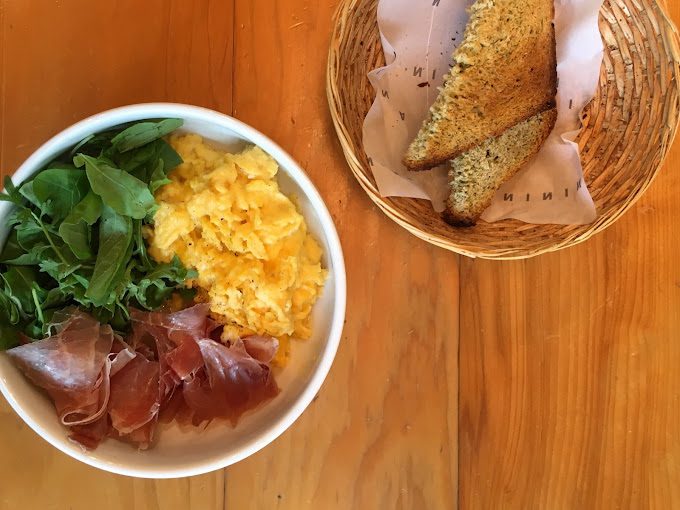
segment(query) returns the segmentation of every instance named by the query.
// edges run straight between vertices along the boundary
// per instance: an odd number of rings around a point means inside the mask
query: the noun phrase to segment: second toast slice
[[[473,226],[481,214],[490,204],[497,190],[537,153],[553,128],[557,117],[557,108],[552,108],[512,127],[497,137],[488,139],[478,146],[462,154],[453,160],[449,172],[450,193],[443,218],[450,224],[456,226]]]

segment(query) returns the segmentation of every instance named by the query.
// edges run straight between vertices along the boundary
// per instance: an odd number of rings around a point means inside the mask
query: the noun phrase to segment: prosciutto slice
[[[7,353],[28,378],[47,392],[54,402],[60,421],[70,429],[70,439],[87,449],[93,449],[108,436],[136,444],[141,450],[150,447],[155,439],[158,422],[176,421],[182,425],[202,425],[219,418],[228,420],[234,426],[243,414],[277,395],[279,390],[270,367],[278,348],[278,340],[264,336],[249,336],[228,346],[216,340],[221,326],[210,319],[208,305],[197,305],[175,313],[132,311],[132,331],[125,339],[115,334],[109,325],[102,325],[87,314],[72,308],[55,315],[55,321],[47,338],[10,349]]]
[[[255,359],[262,363],[268,364],[272,362],[279,348],[279,342],[276,338],[265,336],[249,336],[242,339],[246,352]]]
[[[69,436],[70,440],[80,445],[86,449],[95,449],[110,433],[111,428],[108,414],[104,414],[95,421],[84,425],[75,425],[70,427],[71,432]]]
[[[202,357],[196,341],[207,336],[210,324],[208,319],[209,307],[205,304],[199,304],[181,311],[169,314],[158,312],[147,312],[133,311],[134,337],[138,345],[143,337],[153,337],[161,366],[161,378],[164,383],[164,397],[169,399],[181,380],[186,380],[202,366]]]
[[[260,362],[248,354],[243,343],[239,341],[230,347],[210,339],[203,339],[198,342],[204,361],[204,368],[191,380],[185,383],[183,393],[187,405],[194,413],[193,424],[197,424],[217,418],[226,418],[235,426],[243,413],[274,397],[280,392],[268,365]]]
[[[81,312],[75,310],[69,319],[57,326],[53,335],[43,340],[19,346],[6,352],[27,377],[44,390],[52,397],[60,419],[66,425],[83,425],[97,420],[105,410],[109,395],[107,360],[113,341],[113,332],[108,325],[101,326],[96,320]]]
[[[213,324],[208,319],[209,305],[205,304],[198,304],[175,313],[153,312],[144,312],[137,310],[131,310],[131,316],[133,321],[136,326],[150,331],[150,328],[159,328],[165,331],[163,333],[177,345],[187,337],[197,339],[207,336],[208,326]]]
[[[152,445],[158,421],[158,417],[156,415],[154,418],[141,427],[131,432],[126,438],[130,442],[138,446],[139,450],[146,450]]]
[[[141,356],[136,356],[125,365],[111,380],[111,385],[109,405],[109,414],[113,428],[121,435],[130,434],[156,418],[160,408],[159,377],[159,364],[155,361],[150,361]]]
[[[195,339],[191,338],[187,338],[179,343],[176,347],[168,349],[165,355],[165,360],[167,364],[174,372],[180,380],[186,380],[202,366],[202,361],[201,352]]]

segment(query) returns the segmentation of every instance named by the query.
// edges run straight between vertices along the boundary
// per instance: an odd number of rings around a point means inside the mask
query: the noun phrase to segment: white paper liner
[[[424,172],[409,172],[400,161],[420,127],[450,65],[452,51],[462,38],[468,17],[467,8],[472,2],[465,0],[380,0],[378,7],[378,22],[387,66],[370,71],[369,78],[376,91],[376,98],[364,121],[363,140],[365,149],[380,192],[383,196],[399,196],[430,199],[436,211],[442,211],[448,193],[446,165]],[[594,95],[597,87],[603,50],[598,25],[598,14],[602,0],[555,0],[558,88],[557,99],[558,117],[554,130],[536,157],[498,191],[492,204],[481,217],[487,221],[514,218],[533,223],[582,224],[592,222],[596,216],[595,207],[583,179],[578,147],[573,141],[580,127],[580,112]]]

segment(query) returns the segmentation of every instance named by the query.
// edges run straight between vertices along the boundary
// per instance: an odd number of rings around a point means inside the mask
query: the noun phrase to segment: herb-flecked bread
[[[496,191],[536,154],[553,128],[558,113],[554,108],[540,113],[510,128],[497,137],[489,138],[485,142],[462,154],[452,160],[449,172],[449,184],[451,189],[444,214],[444,219],[450,224],[456,226],[473,226],[481,214],[490,204]]]
[[[453,66],[421,129],[404,157],[404,163],[410,170],[425,170],[453,159],[491,137],[498,136],[507,129],[555,106],[555,99],[557,82],[554,26],[552,22],[554,14],[553,0],[477,0],[470,9],[470,16],[462,42],[453,54]]]

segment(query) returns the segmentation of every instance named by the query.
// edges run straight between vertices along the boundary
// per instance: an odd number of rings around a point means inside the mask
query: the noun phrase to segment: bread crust
[[[463,41],[453,54],[454,65],[431,109],[428,117],[403,159],[404,165],[411,170],[426,170],[456,157],[488,139],[499,135],[509,128],[555,106],[557,83],[555,35],[553,22],[554,6],[552,0],[478,0],[471,8],[472,13]]]

